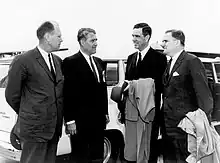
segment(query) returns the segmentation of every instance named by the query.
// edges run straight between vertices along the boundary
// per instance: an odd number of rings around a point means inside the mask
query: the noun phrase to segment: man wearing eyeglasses
[[[208,85],[208,81],[206,75],[205,69],[202,63],[199,58],[193,55],[188,53],[184,50],[185,44],[185,37],[184,33],[180,30],[167,30],[163,38],[162,45],[165,54],[171,57],[168,65],[163,77],[164,90],[163,93],[163,105],[162,109],[164,118],[164,124],[162,128],[162,138],[164,143],[163,148],[163,158],[165,163],[186,163],[186,159],[189,155],[187,143],[187,133],[177,126],[181,120],[185,117],[188,112],[194,111],[199,108],[203,110],[206,114],[210,122],[211,120],[211,114],[213,107],[213,99],[210,91]]]

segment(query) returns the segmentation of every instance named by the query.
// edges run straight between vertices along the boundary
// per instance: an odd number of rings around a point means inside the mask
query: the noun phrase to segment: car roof
[[[0,64],[10,64],[14,58],[14,56],[10,57],[4,58],[0,58]],[[111,63],[116,63],[120,60],[124,61],[125,63],[126,59],[103,59],[103,61]]]
[[[220,63],[220,58],[219,57],[213,58],[208,58],[200,57],[200,60],[204,63]]]
[[[8,57],[0,58],[0,62],[1,66],[3,64],[8,64],[9,65],[11,63],[15,56],[12,56]]]

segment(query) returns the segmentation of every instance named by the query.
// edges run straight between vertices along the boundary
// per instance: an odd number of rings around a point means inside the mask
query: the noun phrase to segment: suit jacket
[[[53,54],[54,64],[56,72],[56,79],[55,82],[50,71],[45,61],[37,48],[26,52],[18,57],[12,64],[8,74],[8,83],[5,92],[5,96],[8,103],[18,115],[16,126],[19,130],[15,130],[20,139],[32,141],[37,142],[44,142],[51,139],[55,133],[59,136],[61,136],[62,130],[63,108],[63,83],[64,79],[62,75],[61,68],[61,64],[62,60],[57,56]]]
[[[95,129],[102,131],[104,131],[105,126],[106,122],[105,115],[108,115],[107,87],[104,80],[105,64],[100,58],[94,57],[94,61],[98,70],[100,83],[97,81],[94,75],[92,70],[83,55],[79,52],[64,59],[63,64],[63,71],[65,80],[64,83],[64,118],[66,122],[70,121],[75,120],[78,132],[80,130],[84,132],[91,132]]]
[[[156,112],[158,112],[160,110],[161,94],[163,90],[162,77],[167,65],[167,60],[165,55],[151,48],[150,47],[148,51],[142,60],[140,65],[138,69],[136,65],[137,60],[138,52],[136,52],[128,56],[126,69],[125,78],[127,80],[136,80],[140,78],[150,78],[154,79],[155,83],[155,87],[156,91],[155,94],[155,98]]]
[[[208,81],[206,75],[205,69],[202,63],[199,58],[193,55],[183,51],[178,58],[175,63],[171,71],[170,75],[167,76],[168,70],[165,71],[163,79],[164,86],[163,107],[165,124],[166,132],[169,133],[181,132],[177,128],[178,123],[182,120],[189,111],[194,111],[199,108],[208,114],[213,108],[213,99],[210,91],[208,85]],[[168,79],[165,77],[168,76]]]

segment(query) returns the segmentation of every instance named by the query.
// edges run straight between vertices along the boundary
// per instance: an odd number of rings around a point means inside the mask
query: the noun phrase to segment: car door
[[[112,88],[123,83],[124,79],[125,70],[124,65],[124,61],[120,59],[116,59],[114,60],[105,60],[106,64],[106,81],[108,92],[108,109],[110,121],[107,126],[107,129],[117,129],[121,131],[123,134],[124,130],[124,126],[120,123],[118,121],[118,117],[119,111],[117,105],[117,103],[110,99]]]
[[[220,62],[214,62],[216,63],[212,63],[213,73],[214,79],[213,88],[212,88],[214,103],[214,107],[213,111],[212,116],[213,121],[220,121]]]

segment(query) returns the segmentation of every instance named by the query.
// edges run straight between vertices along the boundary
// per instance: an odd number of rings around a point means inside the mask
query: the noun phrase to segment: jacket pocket
[[[41,116],[35,113],[25,111],[21,111],[19,114],[20,121],[25,123],[32,124],[36,124],[40,123],[42,118],[41,117]]]

